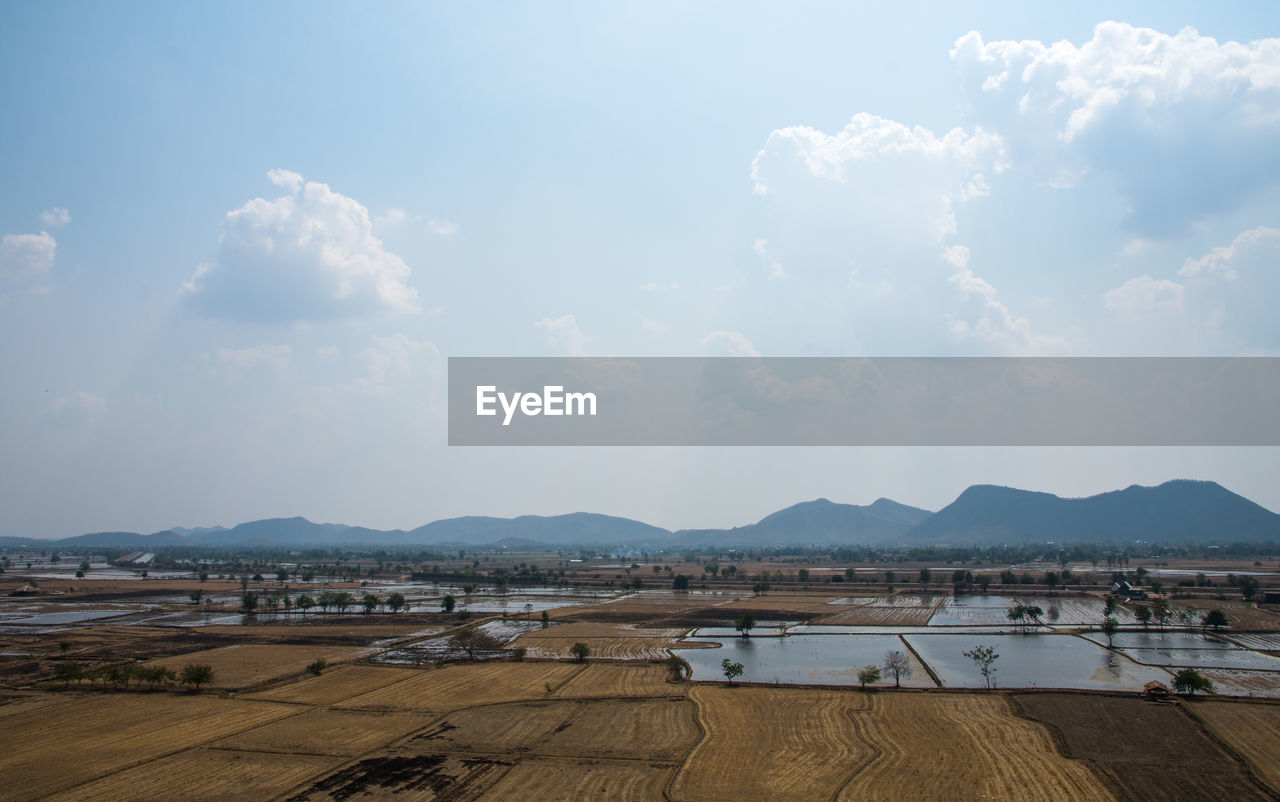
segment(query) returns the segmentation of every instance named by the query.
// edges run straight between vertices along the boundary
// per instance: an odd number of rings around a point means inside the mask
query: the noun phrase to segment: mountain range
[[[314,523],[302,517],[253,520],[233,527],[174,528],[155,533],[101,532],[54,540],[0,537],[0,547],[123,547],[143,549],[178,546],[217,547],[385,546],[449,548],[504,545],[514,549],[553,546],[591,546],[612,549],[649,549],[692,546],[981,545],[1051,542],[1134,542],[1178,543],[1280,540],[1280,516],[1212,481],[1173,480],[1155,487],[1134,486],[1085,498],[1062,498],[1052,494],[991,485],[971,485],[955,501],[935,513],[882,498],[865,507],[821,499],[800,503],[768,515],[756,523],[730,529],[668,530],[630,519],[593,513],[505,518],[470,516],[440,520],[409,530],[379,530],[333,523]]]

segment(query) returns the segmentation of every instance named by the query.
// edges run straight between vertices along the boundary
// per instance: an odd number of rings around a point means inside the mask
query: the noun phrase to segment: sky
[[[445,366],[448,356],[1273,356],[1280,345],[1280,7],[1273,3],[646,3],[4,3],[0,21],[0,425],[0,534],[36,537],[218,525],[280,515],[395,529],[453,516],[609,512],[672,528],[736,526],[816,496],[863,505],[882,497],[937,510],[973,483],[1003,484],[1076,496],[1179,478],[1209,479],[1280,511],[1280,448],[450,448],[446,443]]]

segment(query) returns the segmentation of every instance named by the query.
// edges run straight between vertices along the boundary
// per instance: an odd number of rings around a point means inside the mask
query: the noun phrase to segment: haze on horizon
[[[972,484],[991,483],[1076,497],[1177,478],[1211,479],[1273,510],[1280,510],[1280,448],[1115,448],[447,448],[444,359],[453,356],[621,355],[626,356],[1277,355],[1280,350],[1280,8],[1273,4],[1085,3],[1050,8],[1011,3],[889,6],[761,3],[507,4],[501,11],[443,4],[92,5],[9,3],[0,13],[0,93],[9,121],[0,135],[0,534],[57,537],[104,530],[152,531],[290,516],[390,529],[461,515],[608,513],[668,527],[733,527],[808,498],[867,505],[880,496],[936,511]]]

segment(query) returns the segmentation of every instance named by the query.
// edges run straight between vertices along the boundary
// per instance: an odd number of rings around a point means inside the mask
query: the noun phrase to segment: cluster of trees
[[[144,682],[154,689],[174,682],[193,687],[197,692],[201,685],[212,683],[214,674],[211,667],[205,664],[187,664],[178,672],[162,666],[149,667],[130,663],[98,666],[90,668],[75,662],[59,662],[53,668],[53,680],[64,682],[64,687],[69,687],[71,680],[80,683],[86,679],[95,686],[100,680],[105,688],[108,684],[117,689],[129,689],[131,681],[139,688]]]

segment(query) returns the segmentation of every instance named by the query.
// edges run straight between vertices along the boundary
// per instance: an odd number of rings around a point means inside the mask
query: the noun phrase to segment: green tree
[[[810,575],[810,571],[804,568],[798,569],[798,575],[799,581],[803,583],[808,582]]]
[[[689,586],[689,577],[682,574],[674,576],[673,581],[673,589],[678,590],[687,590]]]
[[[362,596],[361,603],[366,615],[373,613],[382,602],[377,595],[371,593],[367,593]]]
[[[1224,612],[1219,609],[1214,609],[1207,612],[1202,621],[1203,625],[1212,627],[1215,631],[1229,624],[1228,620]]]
[[[928,567],[924,567],[919,570],[919,580],[922,585],[927,585],[930,581],[932,577],[932,573]]]
[[[1101,630],[1107,637],[1109,647],[1113,646],[1113,637],[1119,630],[1119,625],[1117,620],[1111,616],[1107,616],[1102,623]]]
[[[1052,571],[1050,571],[1045,573],[1043,580],[1044,584],[1048,586],[1049,590],[1049,595],[1052,596],[1055,589],[1058,585],[1060,580],[1059,573]]]
[[[543,610],[540,617],[541,625],[541,629],[547,629],[549,626],[549,614],[547,610]]]
[[[317,603],[309,595],[303,594],[298,597],[296,604],[298,608],[302,611],[303,615]]]
[[[1153,614],[1162,630],[1163,630],[1166,622],[1172,613],[1168,603],[1163,599],[1155,599],[1151,606]]]
[[[53,675],[53,680],[60,680],[64,682],[64,688],[69,687],[69,682],[73,680],[80,681],[85,675],[84,668],[79,663],[71,662],[61,662],[54,666]]]
[[[877,683],[880,679],[881,673],[878,666],[867,665],[860,669],[857,674],[861,687],[865,692],[867,685]]]
[[[456,605],[456,600],[454,596],[450,594],[445,594],[442,600],[442,608],[445,613],[452,613]]]
[[[333,605],[338,613],[344,613],[355,601],[351,593],[343,591],[335,594],[333,600]]]
[[[182,668],[178,676],[180,684],[193,686],[195,691],[199,692],[201,685],[213,683],[214,679],[214,673],[212,667],[206,664],[189,663]]]
[[[734,626],[736,630],[740,632],[743,638],[749,638],[749,632],[755,625],[756,621],[754,615],[749,612],[745,612],[736,619]]]
[[[1133,612],[1135,619],[1144,626],[1144,630],[1149,628],[1149,624],[1153,617],[1153,613],[1151,607],[1146,605],[1135,605]]]
[[[319,658],[307,665],[306,670],[313,675],[320,675],[327,666],[327,662],[325,658]]]
[[[999,656],[995,651],[993,646],[985,646],[979,645],[970,650],[962,652],[964,656],[972,660],[985,680],[987,688],[991,689],[993,685],[993,677],[996,672],[994,665]]]
[[[258,605],[258,597],[256,593],[252,592],[247,592],[242,596],[241,603],[241,609],[247,614],[251,614],[255,613]]]
[[[732,684],[734,679],[740,676],[744,673],[744,667],[742,663],[732,662],[729,658],[724,658],[721,665],[722,670],[729,684]]]
[[[203,589],[196,589],[187,594],[192,604],[199,605],[203,597]]]
[[[895,687],[899,687],[902,679],[911,677],[913,673],[909,658],[903,651],[894,649],[886,652],[883,665],[884,671],[894,677]]]
[[[584,662],[590,654],[590,648],[586,643],[580,642],[575,642],[571,647],[570,652],[578,662]]]
[[[1214,687],[1211,681],[1194,669],[1187,668],[1177,672],[1173,679],[1173,687],[1175,691],[1193,696],[1198,690],[1207,693],[1214,693]]]
[[[387,597],[387,608],[393,613],[397,613],[405,607],[406,600],[403,594],[398,592],[394,592]]]

